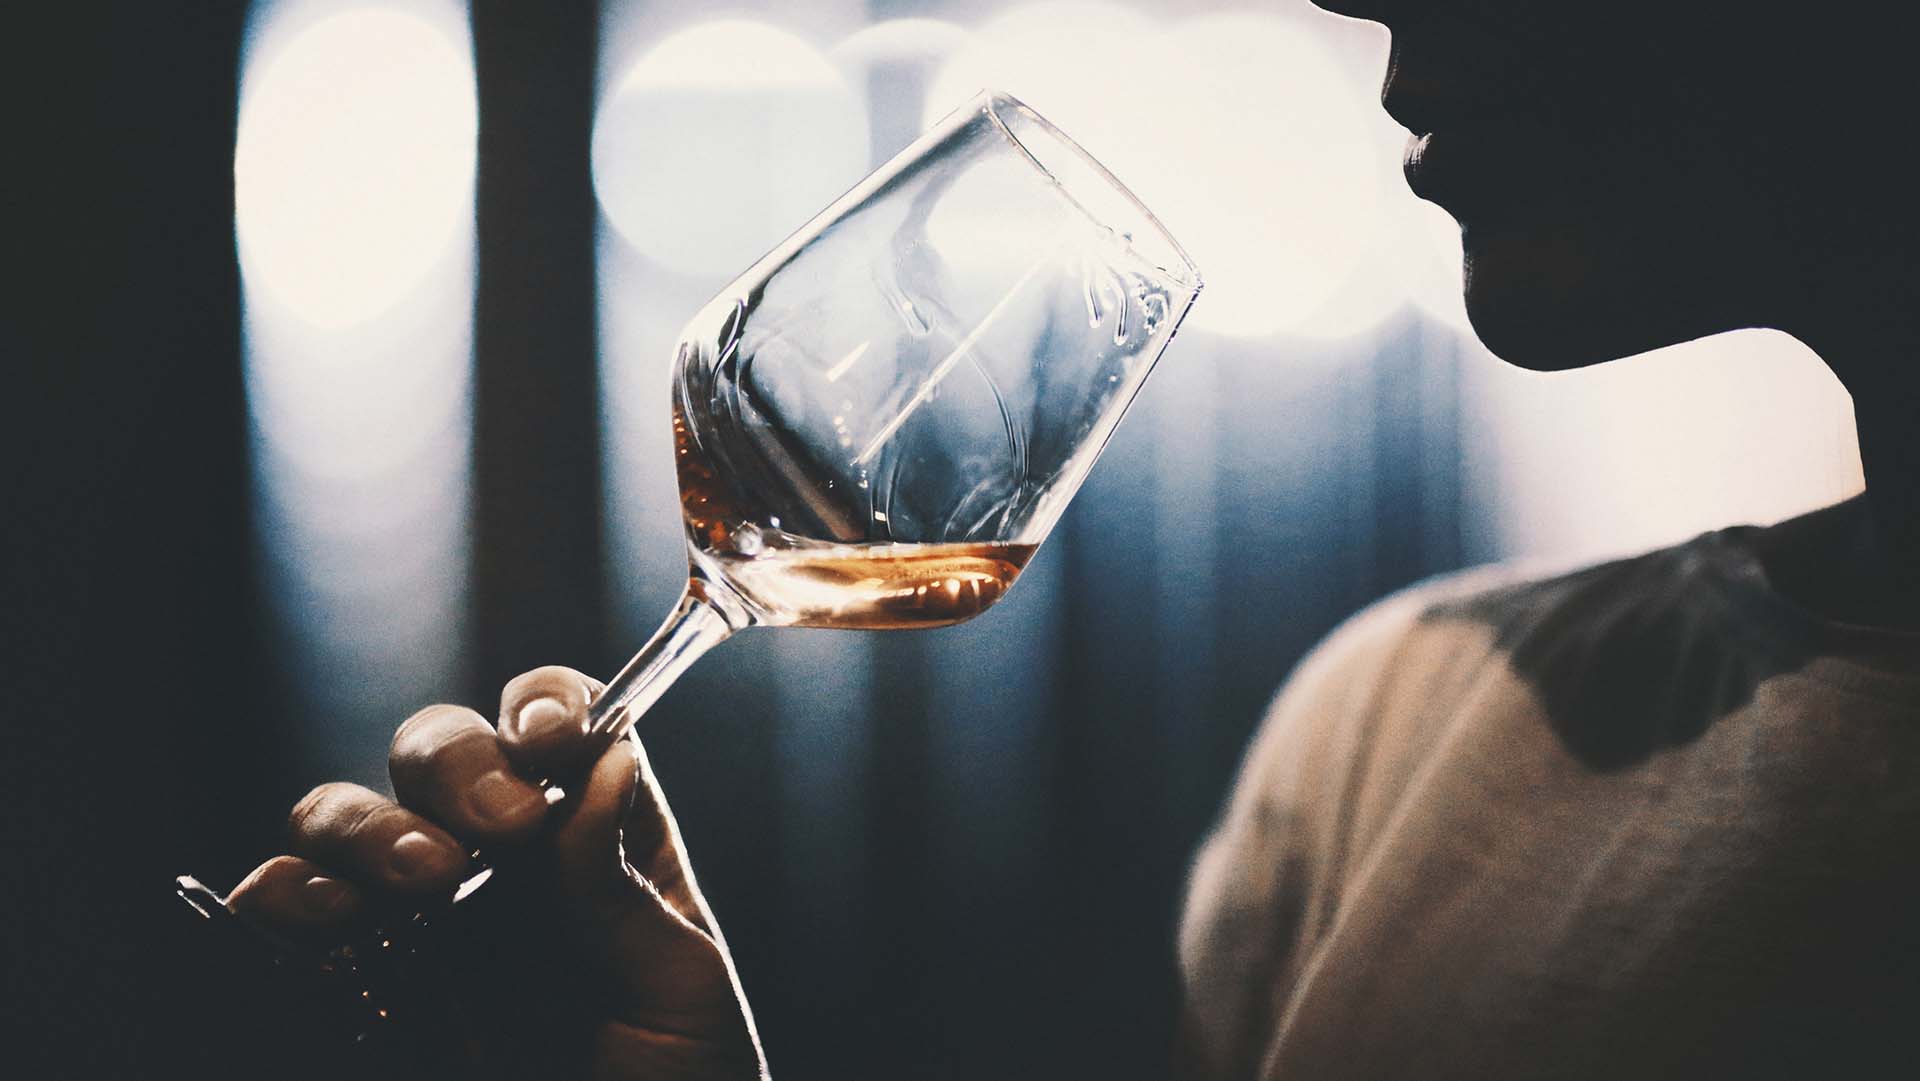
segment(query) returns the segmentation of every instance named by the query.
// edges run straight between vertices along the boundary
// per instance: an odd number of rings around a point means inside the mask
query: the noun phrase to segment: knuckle
[[[382,799],[374,798],[359,802],[349,807],[339,817],[338,833],[344,838],[357,838],[376,831],[381,824],[393,818],[400,808]]]
[[[484,733],[490,733],[491,727],[477,714],[463,707],[448,705],[435,705],[419,711],[403,723],[396,732],[389,749],[389,761],[394,767],[409,768],[430,761],[453,743]]]
[[[324,831],[343,799],[353,790],[354,786],[341,782],[329,782],[315,787],[296,803],[289,814],[288,823],[291,834],[297,837]]]
[[[262,865],[260,872],[263,878],[280,878],[297,874],[304,875],[311,865],[306,861],[295,856],[282,854],[272,858]]]
[[[226,903],[235,911],[248,912],[267,912],[276,908],[284,899],[287,884],[301,874],[303,868],[309,866],[306,862],[290,855],[278,855],[254,868],[230,893]]]
[[[276,877],[283,872],[284,866],[291,857],[284,855],[279,855],[269,859],[252,869],[230,892],[229,902],[237,904],[240,898],[257,894],[262,889],[262,884]]]
[[[290,830],[298,851],[307,848],[337,844],[350,840],[361,833],[392,804],[361,786],[345,782],[331,782],[316,787],[297,803],[289,817]]]

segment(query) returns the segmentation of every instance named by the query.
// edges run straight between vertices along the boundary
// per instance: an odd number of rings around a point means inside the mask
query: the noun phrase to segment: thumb
[[[693,879],[677,824],[638,738],[630,734],[606,749],[588,774],[583,787],[554,834],[554,856],[562,882],[583,902],[595,907],[632,905],[637,884],[692,927],[711,935],[715,925]]]
[[[618,739],[600,755],[574,792],[557,807],[562,816],[552,835],[552,855],[561,885],[575,899],[596,908],[628,898],[631,888],[621,848],[621,825],[631,808],[638,785],[639,759],[634,741]]]
[[[688,867],[677,827],[637,739],[627,737],[603,752],[553,835],[552,857],[562,893],[587,917],[577,928],[592,937],[626,1003],[623,1019],[647,1029],[660,1022],[687,1036],[740,1038],[758,1062],[757,1042],[730,956]]]

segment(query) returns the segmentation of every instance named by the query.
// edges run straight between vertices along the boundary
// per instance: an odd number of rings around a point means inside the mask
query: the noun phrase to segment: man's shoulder
[[[1501,599],[1504,605],[1524,604],[1526,596],[1546,596],[1564,571],[1538,562],[1489,564],[1435,576],[1402,588],[1360,609],[1331,631],[1299,661],[1276,695],[1248,752],[1242,790],[1271,790],[1287,787],[1266,774],[1291,771],[1308,760],[1324,771],[1342,773],[1389,731],[1417,726],[1418,719],[1441,714],[1498,659],[1497,638],[1484,624],[1451,616]]]
[[[1681,675],[1676,666],[1718,665],[1738,654],[1770,659],[1781,651],[1767,644],[1779,629],[1767,610],[1764,581],[1749,580],[1742,553],[1711,533],[1687,542],[1601,562],[1533,559],[1484,565],[1419,581],[1370,604],[1337,627],[1297,665],[1273,705],[1267,728],[1302,727],[1285,721],[1290,714],[1322,732],[1310,738],[1339,738],[1336,733],[1398,726],[1424,729],[1459,703],[1483,699],[1490,680],[1511,691],[1516,678],[1563,705],[1569,698],[1622,705],[1618,687],[1640,687],[1650,693]]]
[[[1593,768],[1616,768],[1643,758],[1654,748],[1687,744],[1717,718],[1746,707],[1765,681],[1804,669],[1821,647],[1806,620],[1773,590],[1744,532],[1733,529],[1621,559],[1558,570],[1527,564],[1487,568],[1423,582],[1369,607],[1328,640],[1321,665],[1339,666],[1339,683],[1370,687],[1367,699],[1348,715],[1350,725],[1399,727],[1429,734],[1438,717],[1472,725],[1487,719],[1489,705],[1501,705],[1501,716],[1535,716],[1552,729],[1563,748]]]
[[[1530,559],[1484,564],[1431,576],[1403,587],[1363,607],[1334,628],[1300,663],[1301,674],[1316,668],[1351,669],[1404,657],[1424,638],[1457,639],[1456,622],[1473,614],[1505,620],[1550,606],[1565,594],[1568,583],[1594,572],[1606,564]]]
[[[1684,542],[1607,560],[1535,558],[1492,563],[1437,575],[1412,584],[1368,605],[1337,627],[1313,652],[1334,662],[1405,653],[1410,639],[1436,637],[1455,642],[1463,625],[1491,633],[1495,643],[1510,650],[1523,639],[1570,637],[1585,640],[1644,630],[1649,622],[1698,621],[1709,613],[1730,618],[1729,606],[1746,610],[1738,614],[1751,618],[1762,605],[1741,604],[1743,600],[1766,601],[1768,590],[1751,556],[1721,534],[1706,534]]]

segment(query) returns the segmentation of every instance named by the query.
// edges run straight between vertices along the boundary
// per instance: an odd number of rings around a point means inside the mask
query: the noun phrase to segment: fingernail
[[[538,697],[522,705],[515,715],[516,735],[524,738],[538,735],[546,731],[559,729],[568,725],[570,720],[570,711],[558,699],[550,697]]]
[[[318,917],[329,916],[343,908],[352,896],[348,886],[337,880],[321,876],[313,876],[304,883],[301,893],[301,902],[309,914]]]
[[[515,780],[502,770],[495,770],[483,775],[472,784],[468,796],[469,807],[482,819],[495,822],[523,817],[543,802],[538,791]]]
[[[454,855],[422,831],[410,831],[396,840],[390,849],[389,864],[393,871],[403,877],[422,877],[450,870]]]

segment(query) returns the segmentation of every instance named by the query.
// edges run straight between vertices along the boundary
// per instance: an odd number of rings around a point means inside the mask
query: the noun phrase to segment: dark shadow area
[[[599,16],[591,4],[538,5],[476,0],[469,5],[479,110],[475,233],[478,243],[474,306],[473,543],[472,622],[475,641],[467,697],[476,704],[491,703],[506,680],[535,666],[563,662],[587,671],[610,672],[624,656],[606,644],[605,588],[602,579],[602,481],[596,345],[595,226],[597,213],[589,167]]]
[[[0,652],[7,688],[0,765],[8,798],[0,920],[6,1039],[0,1045],[0,1075],[17,1078],[176,1077],[203,1069],[209,1031],[263,1032],[267,1020],[228,996],[172,892],[171,876],[190,867],[212,876],[238,875],[248,854],[276,841],[278,818],[229,814],[258,800],[281,763],[260,701],[247,544],[246,457],[232,189],[235,76],[245,5],[236,1],[177,6],[24,4],[10,10],[5,40],[9,278],[0,325],[9,433]],[[271,1047],[243,1040],[217,1050],[224,1062]]]
[[[1730,531],[1706,535],[1687,545],[1604,564],[1543,582],[1523,583],[1436,605],[1425,614],[1426,619],[1467,619],[1490,626],[1512,669],[1538,692],[1558,739],[1585,765],[1601,771],[1627,768],[1666,748],[1690,744],[1719,719],[1748,704],[1764,679],[1801,668],[1816,652],[1812,636],[1785,633],[1777,616],[1766,618],[1780,604]]]

